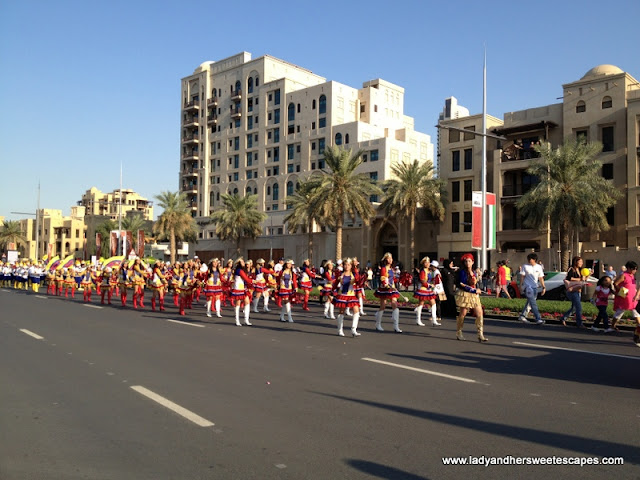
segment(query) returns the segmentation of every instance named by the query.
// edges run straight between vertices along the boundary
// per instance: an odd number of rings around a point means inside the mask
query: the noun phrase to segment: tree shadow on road
[[[377,463],[364,460],[353,459],[349,459],[345,462],[350,466],[370,476],[384,479],[411,480],[428,480],[427,477],[419,476],[402,470]]]

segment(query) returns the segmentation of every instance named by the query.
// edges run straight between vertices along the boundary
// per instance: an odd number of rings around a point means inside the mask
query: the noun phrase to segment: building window
[[[460,200],[460,183],[459,181],[455,181],[453,182],[452,183],[452,202],[459,202]]]
[[[583,143],[587,143],[588,141],[588,132],[585,128],[585,130],[578,130],[574,133],[576,133],[576,140],[579,142]]]
[[[239,169],[239,155],[234,155],[233,160],[233,167],[237,169],[238,167]]]
[[[248,152],[246,155],[246,165],[248,166],[252,166],[253,159],[253,155],[252,152]]]
[[[253,100],[254,99],[250,98],[247,103],[247,110],[248,112],[252,112],[253,110]]]
[[[452,233],[459,233],[460,229],[460,213],[458,212],[452,212],[451,216],[452,224]]]
[[[580,100],[577,104],[576,107],[576,113],[582,113],[586,111],[586,105],[584,101]]]
[[[316,109],[316,101],[314,98],[312,101],[312,109]]]
[[[334,140],[335,145],[342,145],[342,134],[340,133],[336,133],[335,138],[335,142]]]
[[[324,169],[325,167],[325,161],[324,159],[320,159],[318,162],[318,168],[320,169]]]
[[[614,126],[608,126],[606,127],[602,127],[601,132],[602,136],[603,152],[610,152],[614,151]]]
[[[465,149],[464,152],[464,169],[467,170],[471,170],[473,164],[472,149]]]
[[[345,134],[345,144],[347,144],[348,146],[349,142],[349,134],[347,134],[349,133]]]
[[[234,137],[234,149],[235,151],[239,150],[240,146],[239,139],[239,137]]]
[[[378,178],[378,173],[376,170],[375,172],[371,172],[369,173],[371,182],[372,181],[377,182]]]
[[[324,153],[325,147],[325,140],[326,139],[322,138],[318,140],[318,154],[322,155]]]
[[[602,101],[602,109],[612,108],[612,98],[609,96],[605,96]]]
[[[370,153],[370,160],[371,162],[378,161],[379,159],[379,154],[378,150],[372,150]]]
[[[252,148],[253,144],[253,138],[252,134],[250,134],[246,136],[246,147],[248,148]]]
[[[272,200],[276,201],[279,200],[279,186],[277,183],[273,185],[272,194]]]
[[[295,126],[293,125],[288,125],[287,133],[290,134],[294,134],[295,132]]]
[[[275,109],[274,112],[274,124],[279,124],[280,122],[280,109]]]
[[[468,132],[464,132],[464,137],[462,138],[466,141],[467,140],[474,140],[476,134]],[[465,130],[475,131],[475,126],[473,125],[471,126],[464,127]]]
[[[321,95],[319,98],[319,114],[325,114],[326,112],[326,97],[325,95]]]
[[[610,164],[603,164],[602,167],[602,177],[607,180],[612,180],[613,178],[613,164],[609,163]]]
[[[274,162],[278,162],[279,160],[279,147],[275,147],[273,150],[273,160]]]
[[[460,152],[461,151],[457,150],[456,151],[452,151],[452,171],[459,171],[460,169]]]
[[[464,201],[471,201],[472,199],[472,180],[465,180],[464,183],[463,187],[464,191]]]
[[[274,131],[274,142],[276,143],[280,141],[279,132],[279,128],[275,128]]]
[[[288,164],[287,165],[287,173],[293,173],[294,171],[294,164],[290,163]]]
[[[256,77],[255,82],[255,87],[258,87],[259,85],[259,77]]]
[[[312,122],[312,126],[311,129],[314,130],[316,129],[316,123],[314,122]]]
[[[248,93],[252,93],[253,91],[253,79],[254,78],[250,77],[248,79],[247,89]]]
[[[325,128],[326,126],[326,117],[320,117],[318,121],[318,128]]]
[[[616,207],[611,207],[607,209],[606,217],[608,225],[613,226],[614,224],[614,218],[615,214],[614,209]]]
[[[464,212],[463,223],[463,231],[466,232],[471,232],[472,230],[472,212],[470,211],[466,211]]]
[[[294,185],[292,181],[288,181],[290,182],[287,182],[287,196],[289,196],[293,195],[294,191]]]
[[[378,195],[371,195],[369,201],[372,203],[377,203],[378,201]]]
[[[294,103],[290,103],[288,106],[288,110],[287,121],[290,122],[294,121],[295,119],[295,107]]]
[[[276,105],[280,105],[280,91],[278,88],[274,93],[274,104]]]
[[[294,146],[293,144],[289,144],[287,147],[287,160],[292,160],[294,157]]]
[[[457,130],[449,129],[449,143],[453,143],[461,141],[460,140],[460,131]]]

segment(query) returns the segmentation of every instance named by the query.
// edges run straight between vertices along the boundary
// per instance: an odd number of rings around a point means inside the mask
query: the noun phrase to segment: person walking
[[[529,308],[533,311],[536,324],[540,325],[546,323],[541,318],[536,299],[538,283],[542,286],[542,295],[547,291],[544,282],[544,272],[542,268],[537,262],[538,256],[534,253],[530,253],[527,257],[528,263],[522,265],[519,274],[522,278],[521,283],[523,292],[527,299],[527,301],[519,317],[522,322],[529,323],[526,317]]]
[[[614,314],[612,324],[612,328],[617,329],[616,325],[626,311],[630,312],[635,319],[640,328],[640,314],[636,308],[640,296],[640,292],[637,288],[635,276],[638,269],[637,263],[633,261],[628,261],[624,266],[624,271],[618,276],[614,282],[615,297],[614,302]],[[634,342],[640,347],[638,341]]]
[[[610,277],[605,274],[605,275],[600,278],[594,292],[592,299],[595,305],[598,310],[598,314],[591,328],[593,331],[600,332],[599,325],[602,320],[605,329],[604,333],[610,333],[615,331],[614,329],[609,327],[609,320],[607,311],[609,300],[609,296],[611,292],[612,281]]]
[[[480,280],[473,268],[474,259],[472,254],[468,253],[462,256],[463,267],[457,272],[456,279],[456,286],[457,288],[455,296],[457,306],[460,310],[460,314],[457,318],[457,325],[456,338],[461,341],[465,340],[462,330],[467,312],[471,312],[476,318],[475,322],[477,330],[478,341],[482,343],[489,341],[483,334],[483,311],[479,296],[479,284]]]
[[[400,295],[396,287],[396,279],[392,265],[393,263],[392,253],[386,252],[381,260],[380,285],[374,294],[380,301],[380,306],[378,311],[375,316],[376,318],[376,330],[380,332],[384,331],[381,325],[383,314],[388,300],[391,304],[393,325],[395,333],[402,333],[399,327],[399,309],[397,301]]]
[[[576,325],[577,328],[583,328],[581,294],[583,285],[586,278],[582,275],[581,271],[583,264],[583,259],[576,255],[572,260],[572,264],[568,271],[564,281],[567,299],[571,302],[571,307],[564,314],[561,319],[562,325],[567,326],[566,322],[573,311],[575,311]]]
[[[333,285],[333,289],[336,293],[333,301],[338,310],[337,320],[338,332],[338,336],[344,336],[343,327],[345,310],[350,307],[353,311],[352,318],[352,325],[351,332],[353,337],[361,336],[357,331],[360,314],[360,304],[356,292],[358,280],[358,275],[353,271],[354,264],[352,258],[347,258],[342,261],[343,269],[342,273],[338,275]]]

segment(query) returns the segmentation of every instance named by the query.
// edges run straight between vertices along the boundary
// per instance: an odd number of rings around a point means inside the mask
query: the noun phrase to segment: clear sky
[[[614,64],[640,80],[640,38],[637,25],[640,14],[639,0],[498,2],[409,0],[405,1],[354,0],[241,2],[142,0],[1,0],[0,11],[0,215],[10,219],[26,218],[9,212],[36,212],[37,186],[41,181],[41,208],[62,209],[64,216],[92,185],[106,192],[118,188],[122,161],[125,187],[150,199],[163,190],[178,191],[179,159],[180,79],[191,74],[204,61],[219,60],[246,50],[256,58],[265,53],[301,66],[329,79],[358,88],[366,81],[380,77],[405,88],[405,114],[414,117],[416,130],[428,133],[435,145],[437,119],[446,97],[455,96],[472,114],[481,113],[483,47],[487,49],[488,113],[500,118],[507,112],[559,102],[563,84],[577,80],[598,64]]]

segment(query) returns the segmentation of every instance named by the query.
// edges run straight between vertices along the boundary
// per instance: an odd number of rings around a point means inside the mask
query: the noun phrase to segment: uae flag
[[[482,192],[472,192],[472,248],[477,249],[482,249]],[[486,192],[487,236],[487,249],[496,249],[496,194]]]

